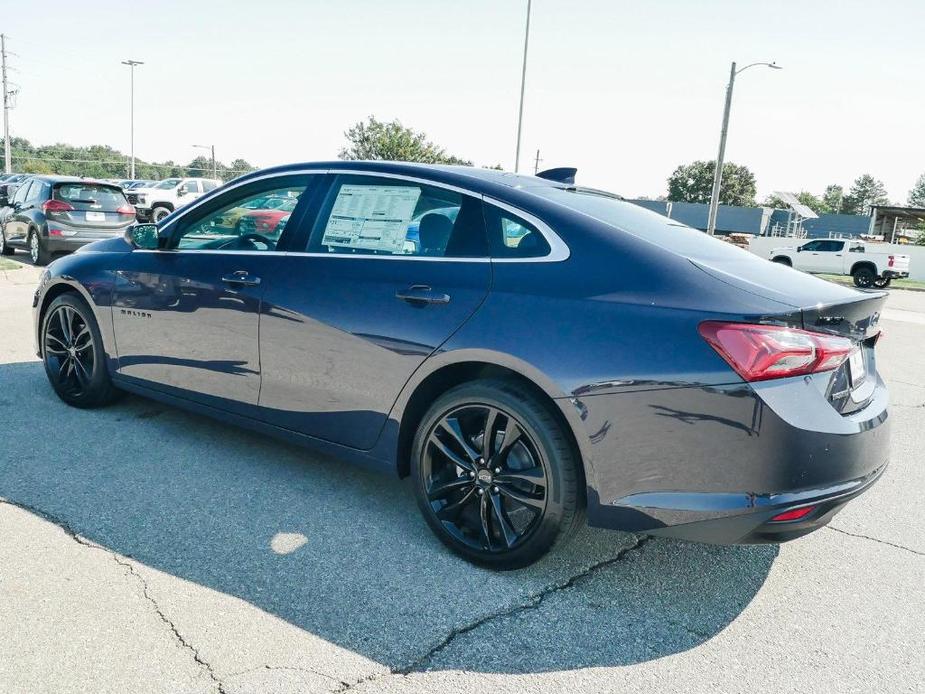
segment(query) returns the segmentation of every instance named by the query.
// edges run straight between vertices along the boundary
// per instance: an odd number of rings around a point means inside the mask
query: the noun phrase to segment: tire
[[[874,286],[878,288],[886,288],[890,286],[892,278],[885,278],[881,277],[874,280]]]
[[[42,317],[40,339],[40,350],[47,377],[52,387],[61,400],[70,405],[81,408],[92,408],[104,406],[116,400],[120,394],[113,385],[106,366],[106,357],[99,329],[92,311],[85,301],[73,292],[67,292],[53,300]]]
[[[862,288],[868,288],[873,286],[876,276],[873,270],[868,267],[864,266],[854,270],[852,274],[855,286]]]
[[[16,249],[6,244],[4,231],[0,228],[0,255],[6,256],[10,256],[14,254]]]
[[[474,381],[452,388],[435,401],[418,426],[412,449],[412,476],[417,502],[430,528],[446,546],[472,563],[498,570],[516,569],[532,564],[558,544],[565,544],[583,520],[583,487],[580,462],[558,420],[547,406],[515,384],[502,381]],[[494,434],[486,439],[484,433],[488,422]]]
[[[774,258],[773,258],[772,262],[788,266],[788,267],[792,267],[792,263],[790,259],[785,257],[779,256]]]
[[[151,218],[153,223],[157,223],[165,217],[171,213],[171,211],[168,207],[158,206],[152,209]]]
[[[47,265],[50,260],[50,255],[44,245],[36,229],[30,229],[27,242],[30,257],[34,265],[39,266]]]

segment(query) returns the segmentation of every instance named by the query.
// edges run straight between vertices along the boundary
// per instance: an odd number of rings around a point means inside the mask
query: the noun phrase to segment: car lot
[[[419,518],[407,483],[374,475],[138,397],[99,412],[68,409],[53,394],[32,351],[30,301],[39,271],[27,266],[0,272],[0,496],[0,679],[10,691],[358,691],[615,691],[646,688],[697,691],[921,691],[925,686],[925,512],[918,498],[925,482],[925,351],[925,294],[893,291],[885,311],[879,364],[892,389],[893,453],[891,468],[875,488],[840,514],[830,528],[784,546],[714,547],[587,530],[567,550],[521,572],[498,574],[476,569],[446,553]]]

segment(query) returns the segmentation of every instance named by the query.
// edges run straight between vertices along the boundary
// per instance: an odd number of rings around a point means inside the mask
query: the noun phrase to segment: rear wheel
[[[15,252],[14,248],[6,244],[4,231],[0,228],[0,255],[10,256],[14,254]]]
[[[878,288],[886,288],[890,286],[891,282],[891,278],[879,277],[874,282],[874,286]]]
[[[106,365],[106,358],[99,330],[91,309],[81,298],[72,293],[65,293],[55,299],[44,313],[41,334],[41,353],[47,376],[57,395],[67,404],[83,408],[99,407],[115,400],[119,394],[112,384]]]
[[[160,221],[165,217],[170,214],[170,210],[168,208],[159,206],[152,209],[152,220],[155,224]]]
[[[581,518],[579,463],[559,423],[544,404],[512,384],[496,381],[479,381],[455,387],[439,398],[426,414],[416,434],[412,455],[413,476],[417,500],[428,524],[442,542],[469,561],[496,569],[515,569],[533,563],[559,542],[569,539]]]
[[[50,259],[50,256],[41,239],[36,229],[29,230],[28,243],[30,257],[33,263],[38,266],[47,265]]]
[[[861,267],[856,269],[852,274],[854,283],[857,287],[866,288],[871,287],[876,279],[874,271],[867,267]]]

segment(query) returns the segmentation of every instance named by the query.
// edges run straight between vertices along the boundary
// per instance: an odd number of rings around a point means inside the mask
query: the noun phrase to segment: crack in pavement
[[[856,538],[868,540],[912,553],[919,556],[925,556],[925,552],[877,538],[871,536],[849,532],[829,524],[825,528],[832,531]]]
[[[250,668],[240,671],[230,673],[224,676],[226,680],[231,678],[242,677],[255,672],[268,671],[289,671],[313,674],[330,680],[336,683],[342,687],[351,687],[350,683],[314,669],[306,667],[288,666],[281,666],[265,664],[260,666]]]
[[[415,672],[422,672],[425,664],[452,644],[454,640],[495,620],[512,616],[527,611],[538,609],[549,595],[570,589],[583,580],[619,562],[629,553],[640,549],[653,538],[649,536],[637,536],[633,544],[620,550],[615,556],[592,565],[565,580],[548,585],[521,603],[486,615],[453,630],[424,654],[408,665],[400,668],[390,668],[387,672],[374,674],[334,690],[334,694],[342,694],[358,686],[383,678],[397,675],[403,677]]]
[[[119,566],[127,570],[126,574],[132,576],[140,583],[143,597],[150,603],[161,622],[166,625],[180,646],[189,651],[195,661],[206,673],[215,684],[219,694],[227,694],[223,684],[216,675],[211,665],[201,658],[198,650],[184,639],[173,622],[167,617],[149,591],[147,583],[142,575],[136,571],[132,564],[124,560],[115,552],[80,535],[66,522],[41,509],[29,505],[0,498],[0,505],[6,505],[23,510],[38,516],[62,530],[67,536],[82,546],[108,554]]]

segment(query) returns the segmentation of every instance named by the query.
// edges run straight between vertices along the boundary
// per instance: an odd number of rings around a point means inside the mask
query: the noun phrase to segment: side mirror
[[[149,250],[157,250],[159,246],[158,228],[156,224],[135,224],[127,228],[125,232],[125,240],[134,248]]]
[[[189,192],[188,191],[185,186],[181,186],[177,191],[177,197],[181,197],[187,194]]]
[[[796,251],[799,253],[800,252],[803,250],[802,247],[797,247]]]

